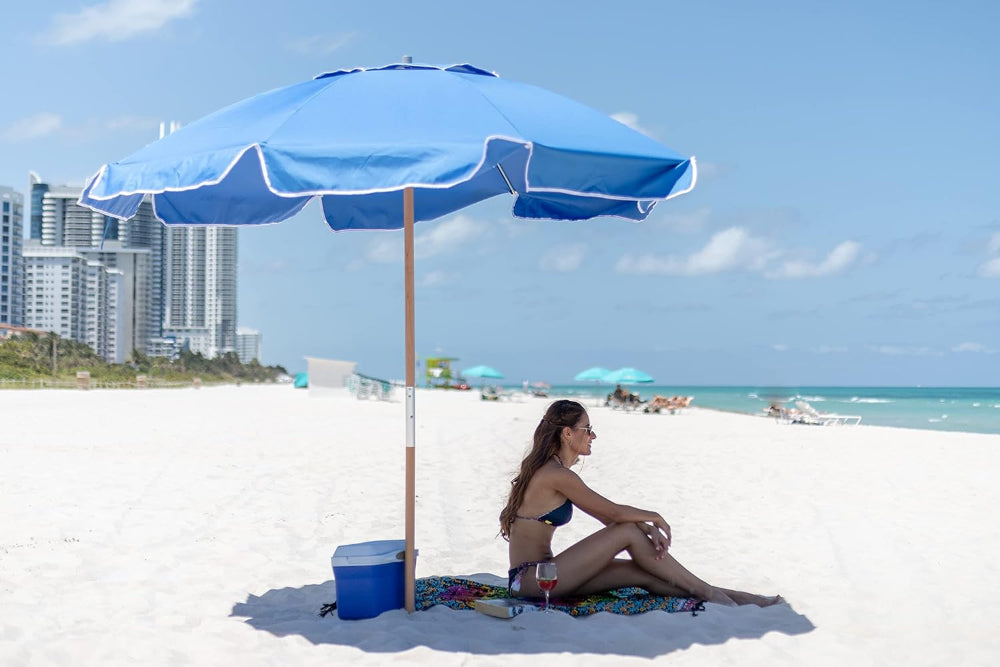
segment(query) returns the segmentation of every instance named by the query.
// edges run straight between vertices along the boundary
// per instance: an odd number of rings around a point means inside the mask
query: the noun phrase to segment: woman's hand
[[[657,552],[656,560],[660,560],[667,552],[670,545],[670,527],[662,518],[658,518],[649,523],[644,522],[639,524],[641,528],[647,535]]]

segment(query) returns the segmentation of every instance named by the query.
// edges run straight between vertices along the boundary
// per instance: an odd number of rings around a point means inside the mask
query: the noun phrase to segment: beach
[[[1000,436],[868,426],[822,427],[780,424],[765,418],[694,408],[675,414],[641,414],[588,405],[596,436],[592,456],[574,468],[593,489],[618,502],[660,512],[673,528],[672,555],[696,574],[715,585],[783,596],[789,603],[766,608],[708,606],[699,614],[652,612],[636,616],[531,614],[503,620],[440,606],[412,614],[396,609],[369,620],[347,621],[317,613],[337,596],[330,558],[338,545],[403,537],[404,427],[401,391],[391,401],[357,400],[343,390],[319,397],[283,384],[155,390],[13,390],[0,392],[0,653],[1,665],[462,665],[542,664],[552,667],[661,663],[675,665],[988,665],[1000,660],[999,566]],[[416,390],[417,577],[444,575],[504,582],[509,565],[496,520],[520,460],[549,399],[481,402],[478,392]],[[579,511],[554,537],[557,552],[601,527]]]

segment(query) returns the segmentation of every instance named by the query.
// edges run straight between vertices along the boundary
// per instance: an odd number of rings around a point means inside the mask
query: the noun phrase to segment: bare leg
[[[668,586],[687,595],[727,606],[736,606],[736,602],[721,589],[717,588],[698,578],[668,554],[659,554],[649,539],[634,523],[610,525],[567,549],[554,558],[559,570],[559,586],[561,592],[570,594],[580,591],[612,564],[616,555],[624,550],[628,550],[634,563],[645,572],[663,582],[664,590]],[[623,583],[618,585],[643,585],[637,581],[633,584]],[[599,578],[596,583],[603,582]]]
[[[740,605],[753,604],[760,607],[766,607],[786,601],[780,595],[772,596],[764,596],[742,591],[738,591],[722,588],[720,589]]]
[[[630,559],[614,559],[611,564],[602,570],[595,576],[577,588],[573,593],[584,595],[603,592],[619,588],[634,586],[640,587],[656,595],[682,597],[688,597],[690,593],[645,571]]]

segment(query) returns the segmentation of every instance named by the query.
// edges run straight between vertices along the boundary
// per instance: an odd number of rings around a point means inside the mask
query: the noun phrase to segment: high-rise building
[[[0,324],[23,326],[24,322],[23,301],[23,238],[23,195],[9,187],[0,186]]]
[[[25,271],[25,322],[28,327],[53,332],[61,337],[80,342],[86,342],[86,320],[88,280],[88,260],[71,248],[45,246],[31,242],[24,247]]]
[[[42,245],[70,247],[98,247],[105,239],[118,240],[117,219],[95,212],[76,203],[83,188],[62,186],[51,186],[39,183],[39,188],[44,185],[46,190],[41,197],[41,225],[40,240]],[[33,209],[32,213],[33,223],[36,216]]]
[[[124,322],[126,312],[123,294],[126,281],[123,271],[105,266],[102,262],[88,258],[73,248],[42,245],[34,241],[25,245],[25,315],[27,325],[35,329],[54,332],[61,337],[87,344],[106,361],[120,364],[131,353],[131,342],[122,334],[129,331]]]
[[[166,227],[155,216],[150,202],[147,197],[141,204],[135,216],[118,224],[118,238],[123,248],[140,249],[148,249],[150,258],[149,289],[150,296],[147,310],[148,318],[146,340],[151,341],[162,336],[164,316],[163,304],[164,266],[164,245],[166,234]],[[145,350],[147,354],[154,354],[151,347]]]
[[[215,226],[169,226],[166,230],[166,241],[164,247],[164,312],[163,335],[183,341],[190,350],[211,358],[236,349],[237,295],[237,230],[231,227]]]
[[[30,220],[29,239],[41,241],[43,198],[49,188],[48,184],[42,182],[39,176],[34,172],[29,172],[30,200],[31,198],[30,215]]]
[[[236,350],[237,298],[237,231],[234,227],[190,225],[192,226],[166,226],[163,247],[163,320],[162,335],[164,341],[174,340],[180,345],[210,358]],[[179,123],[173,121],[160,124],[160,139],[180,128]]]
[[[72,248],[86,259],[99,262],[107,269],[120,269],[124,281],[116,290],[122,302],[118,316],[125,325],[118,333],[118,349],[137,349],[149,355],[176,355],[178,349],[186,347],[209,358],[236,350],[237,296],[237,232],[235,228],[216,226],[166,226],[156,219],[148,199],[142,202],[136,215],[128,221],[119,221],[77,204],[82,188],[49,185],[36,174],[30,173],[32,203],[30,236],[39,246]],[[172,132],[178,126],[172,123],[169,128]]]
[[[114,346],[127,359],[134,348],[148,355],[155,346],[153,342],[162,335],[163,313],[163,255],[164,227],[154,216],[149,201],[143,201],[136,216],[124,223],[77,204],[82,189],[78,187],[55,186],[42,182],[37,174],[31,173],[31,241],[45,247],[61,247],[72,248],[86,259],[100,262],[107,269],[121,270],[122,285],[113,286],[120,306],[115,319],[108,325],[122,327],[106,335],[116,342]],[[102,340],[92,336],[85,342]],[[95,348],[103,357],[104,352]]]
[[[104,243],[104,249],[77,247],[73,249],[90,261],[97,262],[108,270],[115,270],[119,272],[120,285],[112,285],[114,299],[118,305],[118,317],[104,321],[117,329],[108,334],[115,343],[115,349],[123,354],[121,361],[127,360],[134,348],[149,355],[150,341],[159,336],[160,331],[150,314],[151,296],[153,279],[152,254],[148,248],[124,248],[119,240]],[[95,347],[99,354],[105,355]]]
[[[246,364],[253,360],[261,363],[261,337],[259,331],[247,328],[238,328],[236,335],[236,350],[238,357],[242,363]]]

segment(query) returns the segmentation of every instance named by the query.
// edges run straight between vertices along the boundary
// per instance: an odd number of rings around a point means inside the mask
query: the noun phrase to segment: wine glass
[[[549,597],[550,593],[555,587],[557,583],[557,570],[555,562],[542,562],[537,564],[536,569],[536,581],[540,589],[544,591],[545,597],[545,603],[542,612],[551,612],[549,605]]]

